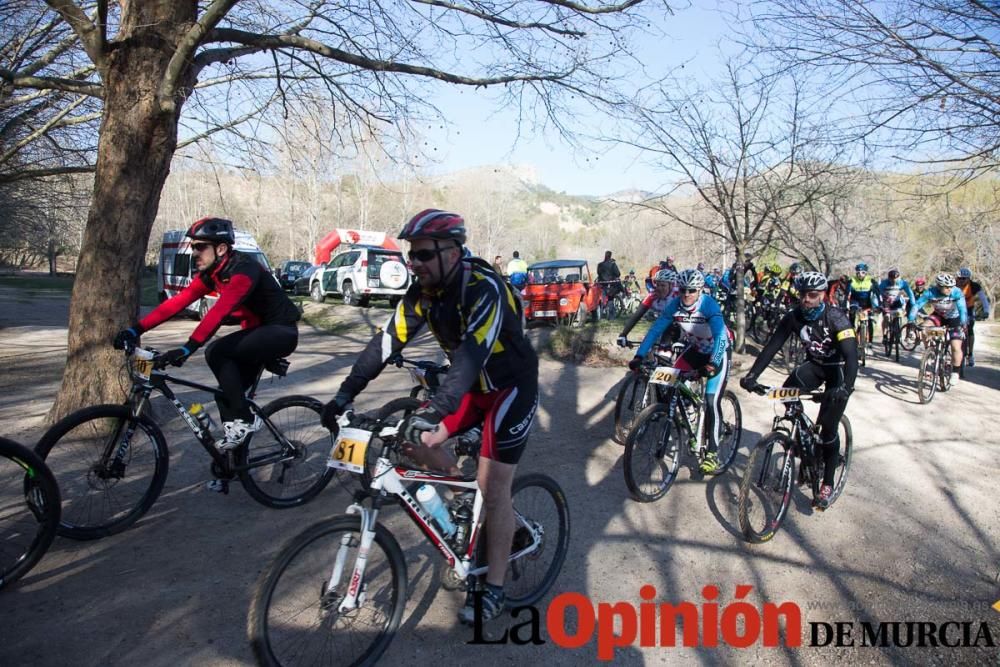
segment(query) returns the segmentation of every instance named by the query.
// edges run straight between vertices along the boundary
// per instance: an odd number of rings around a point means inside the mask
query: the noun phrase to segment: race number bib
[[[767,394],[768,399],[787,403],[798,401],[801,393],[800,388],[792,388],[776,387],[770,389]]]
[[[353,428],[342,428],[331,450],[327,466],[344,470],[354,473],[360,474],[364,471],[365,453],[372,435],[370,431]]]
[[[149,380],[154,366],[153,361],[139,358],[134,358],[133,362],[134,364],[134,371],[137,376],[145,380]]]
[[[680,377],[680,372],[675,368],[664,366],[658,366],[652,373],[649,380],[650,384],[657,384],[665,386],[671,386],[675,385]]]

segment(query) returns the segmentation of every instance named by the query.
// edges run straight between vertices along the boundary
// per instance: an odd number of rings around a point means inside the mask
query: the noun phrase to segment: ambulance
[[[191,283],[193,275],[197,273],[192,257],[190,242],[184,230],[172,230],[164,232],[157,271],[158,296],[161,303],[180,292]],[[268,274],[273,274],[267,258],[253,237],[248,233],[235,230],[235,249],[252,257],[264,267]],[[218,295],[214,292],[188,306],[187,310],[200,320],[214,304]]]

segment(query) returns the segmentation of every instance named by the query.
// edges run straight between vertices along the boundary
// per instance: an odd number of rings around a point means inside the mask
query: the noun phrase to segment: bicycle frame
[[[279,462],[285,459],[285,455],[278,453],[237,466],[233,458],[234,450],[220,451],[215,447],[212,435],[199,424],[168,385],[172,383],[212,394],[215,399],[223,395],[221,389],[185,379],[172,377],[164,371],[154,369],[148,378],[132,372],[133,382],[127,402],[130,406],[133,419],[126,427],[126,432],[116,452],[105,451],[104,456],[105,460],[120,461],[125,455],[135,429],[135,422],[149,403],[150,396],[154,390],[158,391],[169,400],[179,415],[214,462],[224,471],[235,474],[254,468]],[[284,437],[268,418],[261,414],[261,408],[253,399],[264,369],[262,367],[255,381],[248,390],[246,396],[251,412],[262,419],[265,426],[283,445],[288,445]],[[117,438],[108,441],[109,448]]]
[[[447,561],[449,566],[459,579],[486,574],[487,565],[473,566],[473,557],[481,532],[481,523],[484,513],[484,500],[476,479],[459,477],[395,465],[387,457],[378,457],[368,495],[372,498],[372,508],[367,508],[360,502],[351,503],[346,514],[359,514],[361,519],[361,544],[352,570],[347,594],[338,607],[339,612],[351,611],[362,604],[361,588],[367,563],[367,555],[375,536],[375,528],[383,500],[388,494],[399,497],[406,512]],[[430,516],[404,485],[415,482],[439,484],[475,492],[468,541],[464,553],[458,554],[434,524]],[[509,560],[516,560],[537,550],[541,540],[541,529],[532,522],[527,521],[515,510],[515,525],[527,528],[532,534],[532,544],[510,555]],[[350,536],[345,533],[337,553],[327,590],[336,590],[344,573]],[[397,435],[397,426],[382,428],[378,433],[379,439]]]

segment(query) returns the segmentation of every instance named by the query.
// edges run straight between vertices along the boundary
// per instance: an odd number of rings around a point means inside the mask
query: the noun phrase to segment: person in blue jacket
[[[705,277],[695,268],[682,271],[677,282],[681,293],[669,302],[647,333],[635,356],[629,363],[629,368],[638,373],[642,361],[670,325],[677,324],[680,331],[679,341],[687,345],[674,364],[676,368],[689,371],[699,370],[707,377],[705,427],[708,438],[708,452],[700,466],[702,474],[715,474],[720,467],[717,451],[722,424],[721,415],[721,398],[725,389],[729,368],[731,351],[729,337],[720,306],[712,297],[704,293]]]
[[[881,327],[883,338],[883,345],[889,327],[890,317],[894,311],[906,310],[908,315],[913,313],[913,309],[916,299],[908,282],[901,278],[901,273],[894,268],[888,271],[887,278],[882,280],[877,287],[883,312]]]
[[[917,313],[928,303],[932,304],[933,312],[927,320],[935,326],[947,327],[952,355],[952,369],[951,382],[953,387],[964,373],[961,368],[962,356],[962,343],[965,339],[968,314],[964,295],[956,285],[955,277],[950,274],[943,273],[936,276],[934,286],[928,288],[916,302],[909,316],[909,321],[914,321]]]

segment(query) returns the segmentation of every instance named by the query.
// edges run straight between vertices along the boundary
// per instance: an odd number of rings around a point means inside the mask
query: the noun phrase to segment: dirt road
[[[640,604],[640,587],[651,584],[659,602],[703,604],[703,586],[718,585],[720,610],[732,601],[738,584],[754,587],[746,600],[759,610],[764,602],[795,602],[802,611],[802,648],[628,647],[615,652],[616,664],[656,665],[695,660],[706,663],[825,664],[836,658],[868,663],[997,664],[1000,648],[974,648],[862,648],[860,621],[958,621],[987,622],[994,643],[1000,642],[1000,614],[989,608],[1000,596],[1000,504],[996,500],[1000,452],[995,423],[1000,396],[1000,354],[985,327],[968,381],[923,407],[915,394],[916,358],[900,365],[877,358],[864,370],[847,412],[854,425],[855,457],[846,493],[830,511],[816,515],[800,494],[783,531],[770,543],[752,548],[740,541],[735,514],[737,487],[748,447],[769,426],[773,408],[763,399],[739,392],[746,429],[736,469],[707,483],[692,480],[686,469],[664,500],[644,505],[631,500],[624,485],[620,446],[611,441],[613,396],[621,371],[542,362],[540,416],[521,469],[546,472],[559,480],[571,504],[572,530],[569,557],[552,594],[574,590],[597,602]],[[208,458],[177,429],[177,420],[167,426],[172,455],[166,488],[154,508],[130,531],[88,544],[61,539],[26,578],[0,595],[0,665],[252,665],[245,627],[254,581],[283,543],[312,522],[343,511],[350,498],[333,486],[306,507],[279,512],[257,505],[237,484],[228,497],[206,491]],[[441,561],[397,510],[384,515],[406,552],[411,590],[401,630],[385,657],[385,664],[576,664],[597,662],[594,640],[575,650],[558,647],[542,623],[542,646],[466,645],[473,635],[454,620],[462,596],[440,589]],[[33,444],[58,384],[65,344],[65,300],[23,299],[8,289],[0,293],[0,414],[5,435]],[[345,335],[325,336],[305,329],[287,381],[263,387],[262,400],[298,392],[328,399],[371,330],[358,309],[356,326]],[[855,647],[810,647],[810,623],[853,621]],[[361,405],[376,406],[402,393],[408,378],[388,370],[365,395]],[[184,341],[193,324],[176,320],[158,329],[148,340],[161,347]],[[182,369],[190,378],[208,382],[209,372],[198,357]],[[491,624],[489,636],[499,636],[508,621]]]

